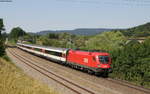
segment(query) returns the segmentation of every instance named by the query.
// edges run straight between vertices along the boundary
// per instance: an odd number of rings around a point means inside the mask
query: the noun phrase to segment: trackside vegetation
[[[144,41],[146,42],[140,43],[136,41],[132,41],[126,45],[122,48],[114,51],[113,50],[111,54],[112,56],[113,63],[112,65],[113,69],[113,73],[109,75],[113,78],[115,78],[129,81],[138,85],[144,86],[148,88],[150,88],[150,38]]]
[[[3,94],[11,94],[9,93],[14,94],[58,94],[55,92],[47,86],[42,84],[39,82],[29,77],[22,72],[24,71],[22,71],[14,65],[12,65],[14,64],[9,62],[11,61],[7,61],[1,58],[0,59],[0,92]]]

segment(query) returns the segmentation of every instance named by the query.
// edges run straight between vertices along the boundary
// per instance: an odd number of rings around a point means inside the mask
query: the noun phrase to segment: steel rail
[[[116,79],[108,78],[105,80],[111,81],[109,82],[120,84],[118,85],[126,86],[133,89],[140,91],[147,94],[150,94],[150,89],[144,88],[143,87],[132,84],[131,83],[120,80]]]

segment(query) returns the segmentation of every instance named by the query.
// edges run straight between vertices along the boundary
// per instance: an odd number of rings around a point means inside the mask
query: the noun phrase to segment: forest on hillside
[[[150,36],[150,23],[145,23],[147,24],[140,25],[136,27],[130,28],[126,30],[122,30],[121,32],[126,36],[133,37],[145,37]]]
[[[19,27],[16,27],[12,29],[10,34],[8,36],[9,40],[14,43],[16,43],[18,39],[19,40],[25,41],[27,43],[31,44],[35,44],[49,46],[65,48],[79,49],[90,50],[105,50],[105,51],[110,53],[113,62],[112,63],[112,67],[114,71],[109,76],[116,79],[126,80],[133,83],[149,88],[150,88],[150,38],[150,23],[149,23],[142,25],[124,30],[113,30],[110,32],[105,32],[95,35],[88,36],[80,35],[75,35],[68,33],[50,33],[46,35],[39,35],[29,34]],[[141,44],[138,40],[135,39],[141,38],[141,37],[145,39]],[[134,38],[134,40],[127,40],[130,38]]]

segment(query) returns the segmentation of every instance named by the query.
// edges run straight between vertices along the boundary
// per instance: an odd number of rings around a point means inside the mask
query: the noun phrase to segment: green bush
[[[150,39],[148,39],[143,43],[141,44],[137,42],[133,42],[133,41],[129,43],[123,48],[113,51],[112,52],[112,58],[113,62],[112,66],[114,71],[113,72],[110,76],[114,78],[117,78],[130,81],[139,85],[145,86],[150,88],[150,79],[149,81],[150,75]]]
[[[0,41],[0,57],[4,55],[5,53],[5,49],[4,45],[2,41]]]

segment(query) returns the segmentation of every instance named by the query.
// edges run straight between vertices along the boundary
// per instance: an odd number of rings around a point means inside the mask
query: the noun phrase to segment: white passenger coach
[[[27,44],[17,43],[17,47],[28,52],[33,53],[37,55],[43,56],[55,61],[67,62],[66,61],[66,54],[69,49],[63,48],[58,48],[43,46],[35,45]]]

